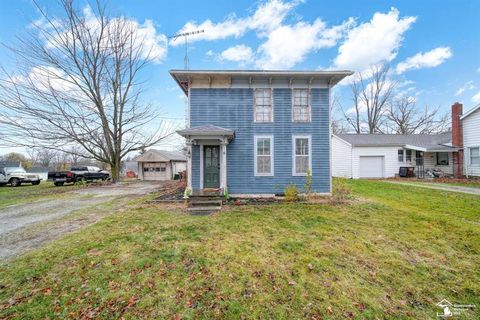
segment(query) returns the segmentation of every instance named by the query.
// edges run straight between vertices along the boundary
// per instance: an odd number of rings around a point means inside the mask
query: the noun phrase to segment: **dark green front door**
[[[204,188],[219,188],[220,180],[220,146],[204,146]]]

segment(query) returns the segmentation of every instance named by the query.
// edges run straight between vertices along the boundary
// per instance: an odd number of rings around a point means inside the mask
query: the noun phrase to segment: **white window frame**
[[[274,121],[274,112],[273,93],[273,89],[271,88],[256,88],[254,89],[253,100],[253,119],[255,123],[273,123]],[[257,121],[256,112],[257,106],[256,102],[256,98],[255,93],[260,90],[266,90],[270,91],[270,100],[271,116],[271,120],[269,121]]]
[[[291,101],[292,105],[291,109],[292,117],[292,122],[299,123],[309,123],[312,121],[312,117],[311,96],[311,90],[307,88],[292,88],[291,97]],[[295,91],[301,91],[299,90],[305,91],[307,92],[307,96],[308,116],[308,120],[305,121],[301,120],[295,120],[295,111],[294,113],[295,105]]]
[[[296,147],[295,142],[296,144],[296,139],[308,139],[308,144],[309,152],[308,157],[309,157],[308,161],[308,165],[311,175],[313,175],[312,166],[312,139],[311,135],[292,135],[292,176],[307,176],[307,173],[297,173],[296,170]]]
[[[478,149],[479,151],[479,158],[480,156],[480,146],[471,146],[473,147],[468,147],[468,162],[470,166],[480,166],[480,164],[472,164],[472,157],[471,153],[472,149]]]
[[[255,135],[254,138],[254,176],[274,176],[274,139],[273,135]],[[270,154],[271,168],[270,173],[260,173],[258,172],[257,163],[257,147],[258,149],[257,143],[258,139],[270,139]]]
[[[397,154],[397,161],[400,163],[405,163],[405,150],[403,149],[398,149]],[[402,158],[400,161],[400,156],[400,154]],[[400,153],[401,150],[401,155]]]

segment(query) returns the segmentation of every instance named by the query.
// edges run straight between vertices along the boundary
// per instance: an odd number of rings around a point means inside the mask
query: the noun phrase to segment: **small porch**
[[[234,138],[234,131],[229,129],[209,124],[176,131],[186,139],[187,151],[187,186],[185,194],[186,197],[208,197],[223,196],[228,193],[227,186],[227,146]]]
[[[407,145],[398,150],[398,160],[400,168],[402,167],[411,168],[407,173],[413,173],[413,175],[408,174],[404,176],[405,175],[400,174],[401,177],[431,178],[449,176],[453,176],[455,165],[458,165],[458,150],[459,149],[447,146],[437,146],[434,148],[425,148],[409,145]]]

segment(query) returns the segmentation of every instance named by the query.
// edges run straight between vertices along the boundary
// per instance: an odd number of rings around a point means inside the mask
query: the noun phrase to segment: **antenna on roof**
[[[171,41],[174,41],[181,37],[184,37],[185,43],[185,48],[184,65],[184,69],[188,70],[189,68],[188,48],[188,37],[194,35],[202,33],[204,33],[204,32],[203,28],[202,30],[197,30],[189,32],[180,33],[169,37],[169,39],[174,39]]]

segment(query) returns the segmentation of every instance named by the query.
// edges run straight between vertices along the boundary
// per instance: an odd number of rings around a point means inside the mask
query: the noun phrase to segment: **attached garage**
[[[139,179],[149,181],[157,181],[172,180],[181,173],[186,171],[186,158],[183,154],[175,152],[151,149],[134,159],[132,159],[138,163],[138,175]]]
[[[359,156],[359,178],[384,178],[384,156]]]

